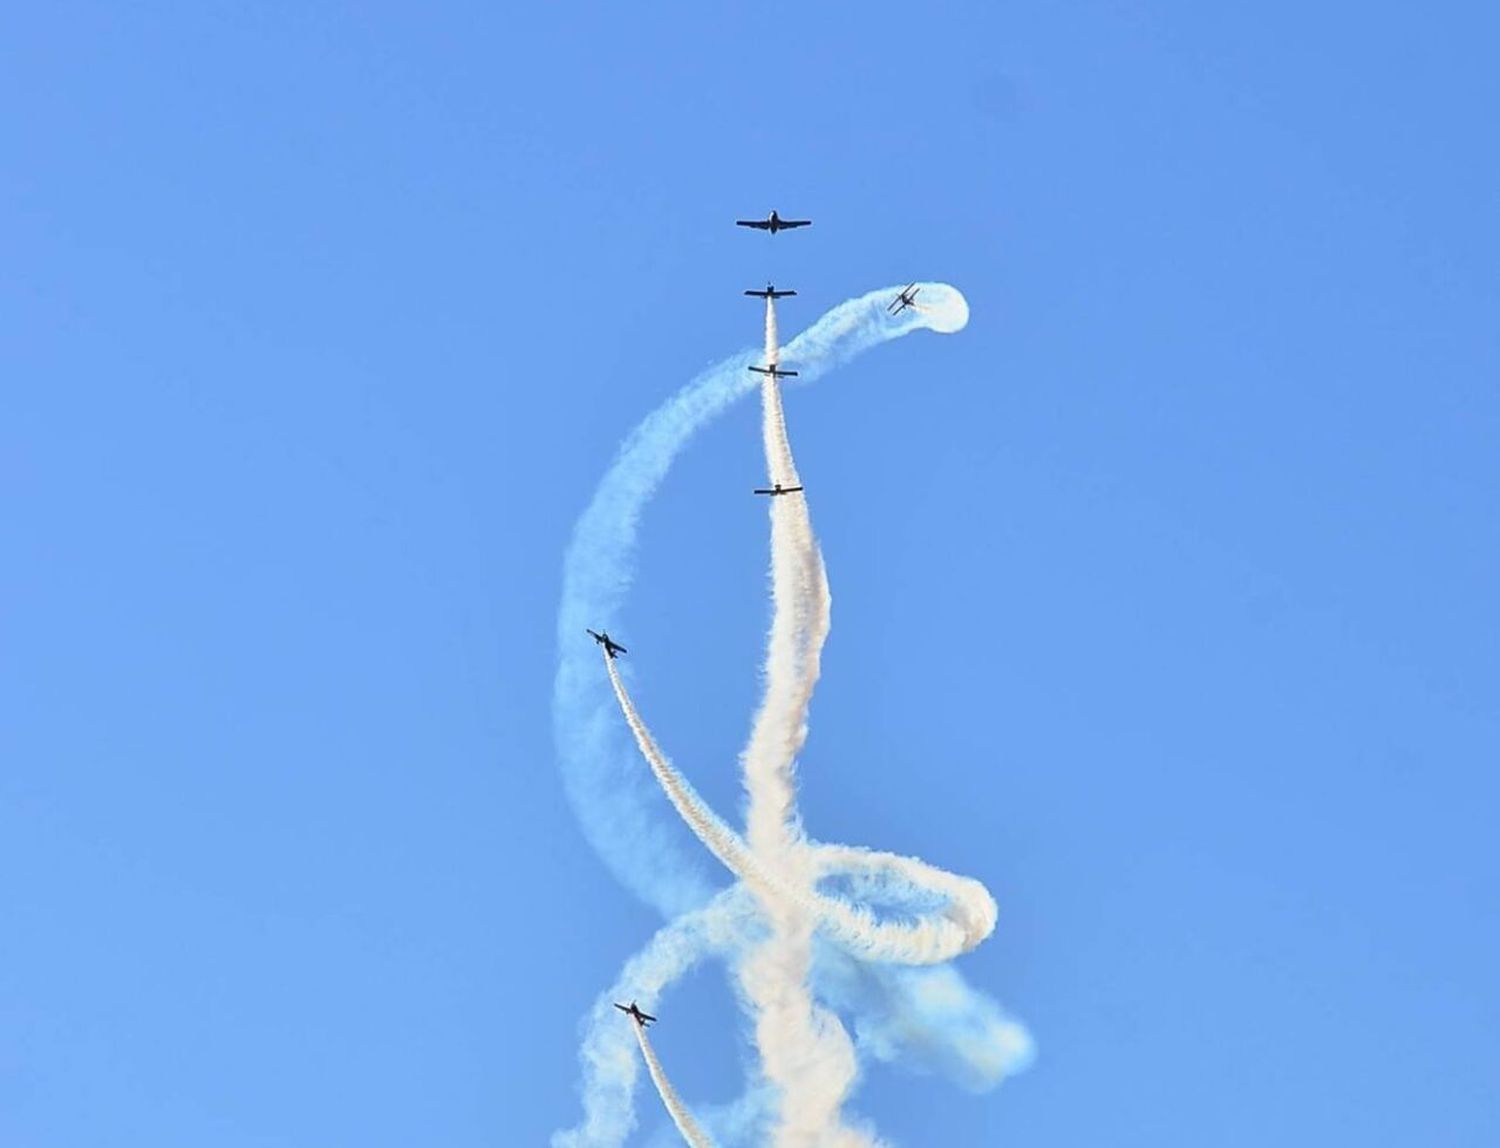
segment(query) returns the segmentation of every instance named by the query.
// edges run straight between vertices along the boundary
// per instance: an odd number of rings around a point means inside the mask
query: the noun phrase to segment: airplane
[[[797,295],[796,290],[776,290],[769,282],[764,290],[745,290],[743,295],[769,299],[775,299]]]
[[[749,366],[747,370],[766,376],[774,378],[797,377],[798,372],[781,370],[778,366],[773,363],[770,367]]]
[[[888,307],[888,311],[894,315],[909,307],[915,307],[914,299],[921,289],[913,283],[901,292],[898,296]]]
[[[634,1000],[627,1006],[615,1002],[614,1007],[630,1016],[639,1025],[644,1028],[650,1023],[658,1019],[641,1011]]]
[[[590,629],[586,629],[587,633],[599,644],[603,647],[608,657],[612,659],[616,658],[618,654],[628,652],[626,648],[613,641],[606,632],[596,633]]]
[[[778,482],[773,484],[773,488],[765,489],[756,489],[752,492],[757,495],[763,495],[778,496],[803,491],[804,487],[800,485],[787,487]]]
[[[812,220],[784,220],[779,217],[776,211],[772,210],[766,220],[736,220],[736,225],[755,229],[766,230],[773,234],[782,229],[789,229],[811,225]]]

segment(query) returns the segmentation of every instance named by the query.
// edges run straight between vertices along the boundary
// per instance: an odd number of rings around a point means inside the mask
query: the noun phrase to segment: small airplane
[[[804,487],[800,485],[794,486],[783,486],[780,482],[775,482],[772,488],[768,488],[754,489],[753,494],[760,495],[779,496],[803,491]]]
[[[888,307],[888,311],[892,314],[898,314],[905,309],[915,306],[914,300],[920,289],[914,282],[901,292],[898,296]]]
[[[603,647],[608,657],[614,659],[621,653],[628,652],[626,648],[612,640],[606,632],[599,633],[586,628],[587,633],[599,644]]]
[[[772,284],[768,283],[765,290],[745,290],[743,295],[769,299],[775,299],[797,295],[796,290],[775,290]]]
[[[630,1016],[640,1026],[644,1028],[650,1023],[656,1021],[657,1018],[645,1013],[638,1008],[636,1002],[632,1001],[629,1006],[615,1003],[614,1007]]]
[[[797,377],[798,372],[781,370],[778,366],[773,363],[770,367],[749,366],[747,370],[766,376],[774,378]]]
[[[767,218],[763,220],[736,220],[736,225],[755,229],[766,230],[773,234],[782,229],[789,229],[807,226],[811,224],[812,220],[784,220],[779,217],[776,211],[772,210]]]

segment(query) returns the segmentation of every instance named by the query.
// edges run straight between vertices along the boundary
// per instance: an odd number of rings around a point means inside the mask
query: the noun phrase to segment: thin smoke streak
[[[714,1143],[698,1124],[670,1082],[651,1044],[644,1024],[635,1023],[637,1041],[650,1075],[667,1110],[679,1132],[691,1148],[714,1148]]]

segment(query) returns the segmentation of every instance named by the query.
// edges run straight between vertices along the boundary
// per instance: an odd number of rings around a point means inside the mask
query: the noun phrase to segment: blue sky
[[[1304,5],[1175,3],[759,5],[754,8],[328,4],[297,12],[223,5],[33,5],[0,18],[0,354],[7,399],[0,435],[7,527],[0,535],[0,1141],[35,1146],[537,1144],[576,1116],[578,1018],[659,921],[618,887],[581,838],[556,772],[549,713],[561,555],[572,524],[627,429],[703,366],[759,340],[759,305],[738,293],[770,276],[802,293],[780,312],[788,334],[851,294],[923,277],[960,286],[974,315],[961,335],[904,339],[788,399],[788,417],[833,582],[835,621],[803,769],[806,824],[818,837],[916,853],[987,883],[1002,907],[998,931],[960,967],[1029,1024],[1041,1052],[1032,1070],[984,1096],[896,1068],[871,1069],[855,1102],[895,1144],[1493,1144],[1500,1133],[1496,801],[1500,737],[1496,530],[1500,229],[1491,6]],[[744,404],[694,442],[643,523],[640,581],[621,620],[642,704],[674,758],[719,809],[732,813],[767,610],[757,422]],[[706,969],[671,996],[656,1047],[691,1103],[734,1096],[747,1048],[720,969]],[[734,231],[728,220],[774,207],[818,222],[775,240]]]

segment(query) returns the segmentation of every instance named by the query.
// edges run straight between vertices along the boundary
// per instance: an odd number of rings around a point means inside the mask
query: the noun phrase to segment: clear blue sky
[[[917,853],[985,881],[1002,905],[997,934],[961,967],[1030,1025],[1041,1053],[1033,1069],[983,1097],[893,1068],[871,1070],[856,1101],[898,1145],[1492,1145],[1500,1141],[1500,862],[1494,832],[1499,754],[1500,164],[1494,6],[1179,2],[660,6],[30,4],[0,16],[0,490],[0,1142],[37,1148],[536,1144],[575,1117],[577,1020],[658,920],[624,895],[582,840],[557,778],[548,716],[560,558],[572,523],[624,432],[703,364],[758,341],[758,304],[738,294],[772,276],[802,293],[781,310],[788,334],[850,294],[922,277],[959,285],[974,315],[960,336],[913,336],[788,399],[790,424],[834,583],[835,625],[805,764],[804,814],[816,836]],[[746,404],[694,443],[644,523],[641,581],[624,619],[647,712],[679,764],[728,812],[767,611],[756,411]],[[734,1096],[745,1045],[719,969],[676,992],[657,1049],[691,1102]],[[775,206],[818,223],[774,242],[727,225]]]

